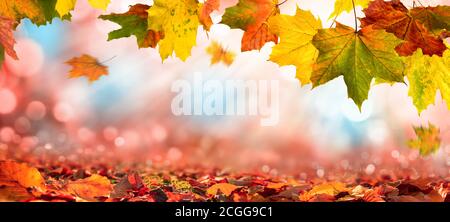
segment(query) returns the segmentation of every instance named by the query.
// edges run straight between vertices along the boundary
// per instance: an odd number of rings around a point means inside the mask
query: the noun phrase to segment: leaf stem
[[[99,62],[100,64],[104,64],[116,58],[118,56],[114,56],[106,60]]]
[[[354,0],[352,0],[353,10],[354,14],[355,26],[355,33],[359,32],[358,31],[358,26],[357,19],[356,8]]]
[[[285,0],[282,2],[277,4],[276,7],[278,7],[282,5],[288,1],[289,0]]]

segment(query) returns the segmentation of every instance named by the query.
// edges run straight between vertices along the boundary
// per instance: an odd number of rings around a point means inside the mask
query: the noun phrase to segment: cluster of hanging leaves
[[[53,202],[179,202],[264,202],[272,201],[325,202],[450,202],[450,183],[443,178],[401,179],[394,179],[386,174],[371,179],[366,177],[347,177],[346,181],[329,181],[325,179],[312,179],[308,180],[281,176],[276,177],[258,173],[251,174],[247,173],[229,172],[222,170],[185,169],[161,170],[152,169],[145,165],[134,164],[133,167],[112,167],[102,164],[83,165],[66,163],[36,164],[32,167],[27,164],[9,160],[0,162],[0,201]]]
[[[450,6],[424,6],[419,2],[409,9],[398,0],[387,1],[379,0],[336,0],[334,10],[328,19],[333,19],[335,27],[323,28],[321,21],[310,12],[298,8],[295,16],[280,14],[279,7],[287,1],[279,0],[239,0],[236,5],[226,9],[221,22],[233,29],[240,29],[244,31],[241,44],[241,52],[261,49],[268,42],[276,43],[269,59],[281,66],[292,65],[297,68],[297,77],[303,85],[312,84],[315,88],[342,75],[347,86],[348,95],[360,108],[367,97],[372,83],[403,83],[406,77],[409,83],[409,94],[420,113],[433,103],[438,90],[450,108],[450,64],[449,51],[445,41],[450,32]],[[139,48],[158,48],[163,61],[173,55],[184,61],[190,56],[191,50],[196,44],[197,32],[201,29],[208,32],[213,24],[210,14],[219,9],[221,0],[181,0],[175,1],[155,0],[153,5],[138,4],[131,6],[127,12],[102,15],[98,18],[116,23],[122,27],[109,33],[108,40],[135,36]],[[0,0],[0,63],[5,54],[16,60],[13,32],[22,19],[27,18],[37,25],[49,24],[55,16],[68,21],[71,17],[70,13],[74,8],[77,0]],[[338,22],[340,13],[353,11],[357,7],[362,7],[365,17],[359,18],[362,26],[357,30]],[[211,55],[212,64],[222,62],[229,66],[233,61],[234,54],[230,53],[217,43],[213,43],[206,51]],[[106,9],[111,0],[87,0],[95,9]],[[90,81],[96,81],[98,73],[89,75],[85,72]],[[91,70],[91,62],[87,62],[85,70]]]
[[[14,44],[15,42],[13,34],[16,28],[21,22],[25,18],[30,20],[34,24],[39,26],[51,23],[54,18],[59,18],[63,20],[70,20],[71,16],[70,11],[73,10],[77,1],[75,0],[0,0],[0,66],[3,62],[5,53],[14,59],[18,59],[16,52],[14,50]],[[87,0],[92,7],[105,10],[111,0]]]

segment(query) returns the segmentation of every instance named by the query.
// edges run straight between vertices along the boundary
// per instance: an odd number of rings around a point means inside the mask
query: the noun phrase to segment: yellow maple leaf
[[[207,53],[211,55],[211,64],[216,64],[222,62],[225,64],[229,66],[230,65],[234,62],[235,54],[236,53],[230,52],[224,48],[218,43],[214,41],[213,41],[209,47],[207,49]]]
[[[148,11],[148,30],[161,31],[165,34],[164,39],[159,42],[159,49],[162,60],[165,60],[175,52],[176,56],[185,61],[190,56],[191,50],[196,43],[197,32],[199,24],[198,11],[199,6],[196,0],[183,0],[177,1],[155,0],[153,6]]]
[[[106,10],[111,0],[88,0],[88,1],[92,7],[97,9]]]
[[[318,55],[318,51],[311,42],[318,29],[323,28],[320,19],[316,19],[311,12],[298,9],[295,16],[283,15],[279,15],[272,17],[269,21],[269,26],[271,31],[278,34],[280,37],[280,43],[273,48],[270,60],[282,66],[291,65],[295,65],[297,69],[297,77],[303,85],[311,82],[310,78],[313,69],[313,65],[316,60]]]
[[[89,55],[82,55],[81,57],[77,57],[73,58],[66,62],[68,64],[72,66],[74,68],[70,71],[69,76],[71,78],[76,78],[85,76],[88,78],[89,82],[93,82],[97,80],[102,76],[104,75],[108,75],[108,68],[102,64],[96,59],[93,57]]]
[[[76,2],[76,0],[57,0],[55,7],[56,10],[61,17],[62,17],[66,15],[72,10],[74,9]]]
[[[446,101],[448,107],[450,110],[450,51],[447,49],[442,57],[435,55],[431,57],[423,54],[421,49],[419,49],[411,56],[406,59],[406,68],[405,72],[409,82],[409,96],[411,96],[416,107],[419,113],[426,109],[429,105],[434,104],[437,90],[439,90],[442,98]]]
[[[59,15],[62,17],[68,14],[69,14],[70,11],[73,10],[76,4],[77,0],[57,0],[55,8]],[[110,2],[110,0],[88,0],[89,4],[94,8],[104,10],[106,10]]]
[[[345,12],[351,12],[349,11],[353,10],[353,5],[352,0],[336,0],[335,3],[334,10],[330,16],[329,19],[330,19],[334,18],[338,16],[342,13]],[[360,6],[364,8],[368,6],[368,5],[371,0],[354,0],[355,7],[358,6]]]

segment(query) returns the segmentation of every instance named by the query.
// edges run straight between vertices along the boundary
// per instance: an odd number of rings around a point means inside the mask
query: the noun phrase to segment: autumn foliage
[[[313,89],[342,76],[346,85],[348,97],[361,109],[363,104],[368,98],[371,87],[376,84],[407,83],[410,96],[419,114],[434,102],[438,90],[450,109],[450,54],[448,40],[450,29],[450,5],[433,6],[418,4],[408,7],[399,0],[336,0],[333,13],[327,18],[334,23],[331,27],[325,27],[318,16],[302,8],[300,3],[293,15],[282,14],[280,8],[287,1],[277,0],[240,0],[233,6],[223,9],[224,0],[154,0],[152,5],[141,4],[131,5],[127,11],[100,15],[99,19],[118,24],[120,28],[110,31],[105,39],[109,41],[131,37],[136,39],[137,50],[143,48],[158,50],[162,63],[171,57],[186,61],[197,42],[199,32],[208,33],[216,23],[243,31],[240,53],[261,49],[269,43],[274,44],[268,60],[281,66],[295,66],[297,78],[303,86],[311,84]],[[131,201],[167,202],[174,201],[301,201],[309,202],[320,201],[382,202],[425,201],[441,202],[449,200],[449,182],[442,178],[419,179],[403,178],[393,178],[381,175],[371,179],[355,176],[346,181],[329,181],[325,179],[304,179],[285,177],[272,178],[266,175],[224,172],[216,170],[192,169],[159,171],[141,166],[132,168],[106,167],[101,165],[83,166],[60,163],[45,165],[40,163],[28,164],[8,160],[0,162],[0,201],[104,201],[108,202]],[[38,26],[49,24],[55,19],[70,21],[77,0],[0,0],[0,65],[8,55],[12,59],[20,59],[14,48],[15,43],[14,32],[25,18]],[[67,78],[85,77],[92,83],[108,75],[107,58],[99,59],[92,55],[85,54],[68,60],[65,64],[71,67]],[[441,145],[440,130],[433,125],[414,128],[417,138],[408,142],[410,148],[419,150],[421,155],[426,156],[436,152]],[[232,66],[237,54],[211,38],[211,43],[205,50],[211,58],[211,65],[221,65]],[[110,0],[87,0],[94,9],[107,10]],[[342,24],[338,17],[345,12],[354,12],[355,24]],[[213,21],[211,14],[223,10],[221,21]],[[363,17],[357,18],[356,7],[362,8]]]
[[[233,29],[240,29],[244,31],[241,47],[242,52],[261,49],[267,42],[275,43],[270,59],[281,66],[292,65],[297,66],[297,76],[302,84],[311,84],[316,87],[343,75],[348,90],[348,95],[360,108],[367,97],[374,78],[379,82],[404,82],[406,77],[411,84],[410,95],[420,112],[434,102],[435,91],[440,90],[443,98],[448,102],[450,96],[448,91],[449,59],[444,39],[449,30],[450,6],[427,6],[416,4],[412,8],[408,8],[399,0],[386,1],[380,0],[337,0],[333,11],[329,18],[334,20],[335,27],[323,28],[320,20],[308,11],[299,8],[294,16],[280,14],[279,7],[287,1],[267,0],[240,0],[236,5],[225,9],[221,22]],[[121,28],[113,31],[108,35],[108,40],[136,36],[138,48],[157,47],[163,61],[173,55],[185,61],[190,55],[192,48],[196,45],[197,33],[202,30],[208,32],[213,24],[210,14],[220,9],[221,0],[208,0],[201,2],[194,0],[170,1],[155,0],[153,5],[138,4],[131,6],[128,12],[103,15],[99,18],[120,24]],[[13,30],[26,17],[39,26],[51,23],[54,18],[69,19],[77,1],[60,0],[46,1],[4,1],[0,8],[0,34],[1,50],[15,59]],[[353,29],[346,25],[339,23],[339,15],[344,12],[351,12],[357,6],[362,6],[365,17],[359,18],[362,27]],[[213,64],[221,60],[229,66],[232,62],[232,57],[218,49],[209,48]],[[94,8],[106,9],[110,0],[88,1]],[[433,71],[439,73],[438,77],[430,76],[430,72],[419,69],[430,61],[431,56]],[[89,75],[90,81],[98,80],[98,73]],[[430,79],[430,81],[420,81],[420,79]],[[421,78],[415,83],[418,74]]]

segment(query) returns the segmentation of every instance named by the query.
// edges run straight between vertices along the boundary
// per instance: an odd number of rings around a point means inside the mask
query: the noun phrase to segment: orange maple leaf
[[[217,183],[219,184],[215,184],[207,189],[206,193],[209,195],[217,195],[219,191],[225,195],[227,196],[231,195],[231,193],[239,187],[235,185],[227,183]]]
[[[43,189],[45,189],[45,180],[37,169],[33,167],[29,167],[26,163],[20,163],[13,161],[0,161],[0,185],[11,185],[18,184],[25,188],[33,187]]]
[[[216,64],[220,62],[222,62],[229,66],[230,65],[234,62],[235,55],[233,52],[229,52],[229,51],[225,49],[218,43],[214,41],[213,41],[209,47],[207,49],[207,53],[211,55],[211,64]]]
[[[110,194],[112,190],[112,186],[110,182],[106,177],[95,174],[87,178],[69,182],[66,186],[67,191],[83,199],[90,201],[95,201],[97,197],[104,197]]]
[[[95,58],[89,55],[84,54],[80,57],[76,57],[69,60],[65,63],[70,65],[74,68],[70,71],[69,76],[69,78],[76,78],[85,76],[88,78],[89,82],[93,82],[97,80],[103,75],[108,75],[108,67],[105,66],[101,63]]]
[[[268,20],[273,16],[279,14],[279,5],[277,0],[240,0],[236,6],[227,9],[222,19],[222,23],[228,25],[234,29],[238,28],[245,31],[242,40],[242,51],[260,50],[267,42],[273,42],[278,43],[278,36],[270,31],[268,25]]]
[[[210,14],[214,11],[219,9],[220,5],[220,0],[206,0],[205,3],[200,6],[199,13],[199,20],[203,25],[205,30],[208,31],[209,31],[213,23],[211,19]]]

